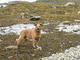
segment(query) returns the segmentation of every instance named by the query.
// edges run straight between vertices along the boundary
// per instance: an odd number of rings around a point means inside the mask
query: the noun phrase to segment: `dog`
[[[39,41],[41,36],[41,28],[42,24],[34,24],[35,26],[35,28],[23,30],[21,31],[18,39],[16,39],[17,45],[17,46],[22,45],[25,41],[26,37],[28,39],[31,39],[32,43],[32,46],[35,48],[40,48],[38,44]]]

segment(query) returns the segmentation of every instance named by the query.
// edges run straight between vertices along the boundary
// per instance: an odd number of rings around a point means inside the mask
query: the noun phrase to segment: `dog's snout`
[[[40,31],[40,28],[37,28],[37,31]]]
[[[39,27],[38,30],[40,30]]]

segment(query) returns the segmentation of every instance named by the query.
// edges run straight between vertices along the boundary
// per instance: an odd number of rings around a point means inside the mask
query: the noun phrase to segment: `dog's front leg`
[[[39,44],[38,44],[40,39],[39,39],[37,40],[36,41],[36,46],[38,50],[42,50],[42,48],[43,47],[39,46]]]
[[[36,42],[34,38],[32,42],[33,42],[33,47],[36,48]]]
[[[35,42],[37,49],[39,47],[39,43],[38,45],[39,40],[36,40]]]

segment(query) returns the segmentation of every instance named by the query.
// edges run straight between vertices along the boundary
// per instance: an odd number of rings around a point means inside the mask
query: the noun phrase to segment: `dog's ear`
[[[44,24],[40,23],[41,26],[44,26],[42,25]],[[34,23],[35,26],[38,25]]]
[[[42,25],[44,24],[40,23],[41,26],[44,26]]]

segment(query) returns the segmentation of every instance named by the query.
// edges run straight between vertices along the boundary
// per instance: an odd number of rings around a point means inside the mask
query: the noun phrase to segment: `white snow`
[[[36,27],[32,24],[17,24],[15,25],[4,27],[0,27],[0,35],[9,35],[7,34],[11,35],[14,34],[19,35],[20,33],[20,31],[27,29],[31,29]],[[44,32],[42,29],[41,32],[42,34],[46,34],[48,32]]]
[[[26,1],[31,2],[35,2],[37,0],[1,0],[0,3],[7,3],[13,1]]]
[[[80,23],[72,24],[69,25],[67,24],[64,25],[63,22],[59,24],[56,28],[57,29],[60,31],[68,32],[77,33],[75,34],[80,34]]]

